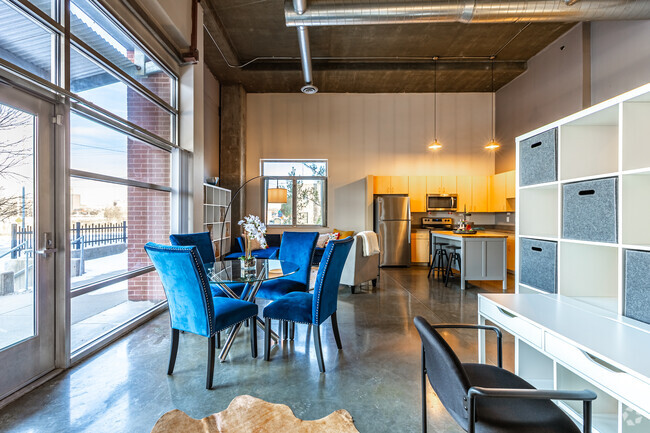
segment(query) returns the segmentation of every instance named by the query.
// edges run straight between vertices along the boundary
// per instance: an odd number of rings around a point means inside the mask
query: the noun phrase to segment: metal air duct
[[[301,9],[302,13],[298,13],[293,4],[301,0],[285,0],[285,17],[287,26],[330,26],[353,25],[404,24],[453,22],[472,23],[557,22],[617,20],[641,20],[650,19],[650,1],[632,0],[598,0],[580,1],[576,0],[516,1],[430,0],[409,0],[405,2],[388,2],[376,0],[370,3],[342,3],[332,1],[315,3]]]
[[[297,27],[298,39],[305,85],[301,89],[302,92],[306,94],[314,94],[318,92],[318,88],[313,84],[311,55],[310,50],[309,36],[307,27],[299,25]],[[306,0],[292,0],[292,11],[299,16],[305,12],[307,8]]]

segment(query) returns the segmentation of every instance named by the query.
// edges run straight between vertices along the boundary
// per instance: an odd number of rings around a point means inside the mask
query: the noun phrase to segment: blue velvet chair
[[[208,359],[206,389],[212,388],[215,353],[215,337],[218,332],[248,319],[251,332],[251,350],[253,358],[257,356],[256,320],[259,307],[253,303],[225,297],[213,297],[210,289],[209,282],[197,246],[168,246],[148,242],[144,247],[159,274],[168,302],[172,333],[171,348],[168,370],[168,376],[173,373],[179,343],[179,331],[188,332],[208,337]]]
[[[285,295],[264,308],[263,313],[265,319],[266,329],[271,329],[271,320],[280,320],[286,322],[312,324],[314,344],[320,371],[324,373],[325,369],[320,338],[320,326],[327,318],[331,317],[332,328],[338,349],[342,349],[336,316],[338,291],[342,271],[353,242],[352,237],[341,240],[328,242],[318,271],[314,293],[302,292],[293,292]],[[270,360],[270,334],[265,332],[265,360]]]
[[[277,259],[284,260],[296,264],[300,267],[299,271],[291,275],[285,277],[263,282],[257,294],[258,298],[270,300],[276,300],[290,292],[308,292],[311,272],[311,263],[319,232],[284,232]]]
[[[199,232],[201,233],[179,234],[173,234],[169,236],[170,243],[175,246],[196,246],[199,254],[205,265],[211,264],[215,262],[215,257],[211,237],[209,232]],[[217,283],[210,283],[210,286],[213,296],[226,297],[226,293],[218,287]],[[228,284],[228,287],[240,297],[245,286],[244,284]],[[220,347],[220,335],[217,336],[218,342],[217,346]]]

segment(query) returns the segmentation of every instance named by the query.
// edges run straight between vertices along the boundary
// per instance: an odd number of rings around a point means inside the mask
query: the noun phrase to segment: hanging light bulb
[[[485,147],[486,150],[495,150],[500,147],[499,143],[495,139],[495,131],[494,110],[495,106],[494,77],[494,64],[495,56],[491,56],[491,91],[492,89],[491,96],[491,123],[492,137],[489,143]]]
[[[437,84],[437,66],[438,56],[433,57],[434,63],[434,140],[428,147],[429,149],[434,150],[438,150],[442,148],[442,144],[437,140]]]

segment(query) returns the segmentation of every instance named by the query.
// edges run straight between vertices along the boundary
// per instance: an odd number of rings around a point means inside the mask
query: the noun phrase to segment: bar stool
[[[451,250],[449,254],[447,267],[445,277],[445,287],[447,287],[449,280],[450,276],[453,276],[452,267],[453,262],[455,261],[458,268],[460,272],[461,266],[461,257],[458,251],[462,247],[458,246],[452,245],[447,247],[450,251]]]
[[[433,256],[428,274],[428,279],[433,271],[434,273],[437,268],[438,271],[438,279],[442,278],[441,277],[441,273],[444,275],[445,266],[448,261],[448,256],[445,247],[449,246],[449,243],[436,243],[435,246],[436,249]],[[438,262],[436,267],[436,258]]]

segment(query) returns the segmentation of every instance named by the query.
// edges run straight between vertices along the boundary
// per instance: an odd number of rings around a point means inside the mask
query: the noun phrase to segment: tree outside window
[[[263,195],[265,204],[265,217],[267,225],[276,226],[326,226],[326,210],[327,162],[322,160],[308,161],[277,161],[262,160],[262,167],[265,178]],[[268,188],[282,188],[287,190],[287,203],[268,203]]]

